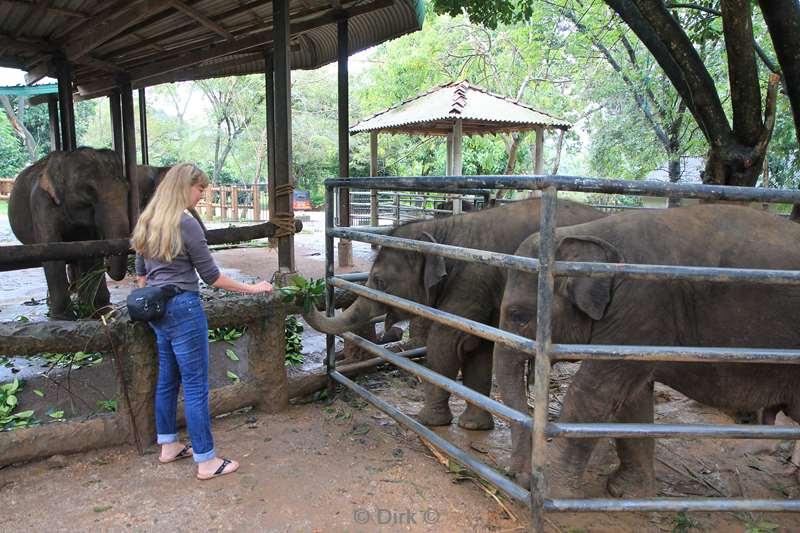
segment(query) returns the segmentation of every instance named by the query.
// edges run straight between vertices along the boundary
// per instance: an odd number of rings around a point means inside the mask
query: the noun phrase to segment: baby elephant
[[[553,342],[568,344],[616,344],[666,346],[800,348],[800,286],[729,282],[648,281],[620,278],[557,277],[553,305]],[[556,230],[557,260],[568,261],[800,270],[800,225],[751,208],[726,205],[703,205],[652,212],[629,213]],[[800,422],[800,367],[788,364],[585,361],[575,376],[564,401],[560,422],[591,422],[653,423],[653,382],[658,381],[702,403],[727,410],[782,412]],[[655,491],[653,439],[617,439],[616,448],[621,464],[608,480],[609,493],[616,496],[652,496]],[[507,280],[501,312],[500,328],[533,338],[537,326],[537,275],[513,271]],[[566,483],[566,496],[577,488],[598,439],[554,439],[555,452],[548,474],[555,484]],[[504,401],[517,409],[525,410],[524,355],[496,344],[495,350],[496,378]],[[530,470],[530,437],[519,428],[512,428],[512,469],[521,484],[527,484]],[[539,257],[539,234],[524,240],[516,254],[531,257]]]

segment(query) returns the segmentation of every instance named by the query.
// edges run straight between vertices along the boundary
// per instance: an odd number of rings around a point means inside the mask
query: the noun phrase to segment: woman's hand
[[[274,290],[272,284],[266,281],[262,281],[255,284],[249,285],[249,294],[255,294],[271,292]]]

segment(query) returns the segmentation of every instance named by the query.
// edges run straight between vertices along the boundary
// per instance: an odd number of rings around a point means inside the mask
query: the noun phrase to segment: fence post
[[[260,193],[258,184],[257,182],[252,185],[252,197],[253,209],[252,216],[254,221],[261,221],[260,198]]]
[[[140,322],[130,322],[125,332],[127,342],[121,343],[122,359],[116,362],[123,365],[122,377],[127,383],[127,394],[124,394],[126,384],[118,383],[121,397],[119,414],[123,423],[127,424],[130,443],[139,443],[143,449],[154,443],[156,435],[154,397],[158,371],[155,337],[149,326]]]
[[[395,196],[394,200],[395,214],[395,225],[399,225],[400,223],[400,197],[399,192],[395,192],[394,194]]]
[[[260,390],[258,408],[270,413],[278,412],[288,407],[288,383],[285,365],[285,328],[286,310],[282,307],[268,307],[263,317],[248,323],[248,362],[250,375],[258,382]]]
[[[229,187],[221,186],[219,187],[220,197],[220,220],[224,222],[224,221],[228,220],[227,193]]]
[[[232,217],[235,221],[239,222],[239,214],[238,195],[239,189],[238,185],[236,185],[231,187],[231,197],[232,213]]]

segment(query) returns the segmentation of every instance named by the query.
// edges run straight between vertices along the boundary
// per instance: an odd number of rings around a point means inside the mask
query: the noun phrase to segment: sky
[[[25,85],[24,76],[25,72],[21,70],[8,68],[0,68],[0,86],[21,85]],[[44,78],[43,80],[37,83],[38,84],[56,83],[56,80],[49,78]]]

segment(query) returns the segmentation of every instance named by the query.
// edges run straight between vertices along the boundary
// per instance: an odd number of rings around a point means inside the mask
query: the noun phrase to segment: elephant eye
[[[525,309],[514,307],[508,309],[506,315],[510,321],[514,324],[518,326],[525,326],[533,319],[533,315],[532,311]]]
[[[386,287],[386,283],[383,279],[379,278],[375,277],[377,278],[374,278],[373,283],[376,289],[381,291],[385,291]]]

